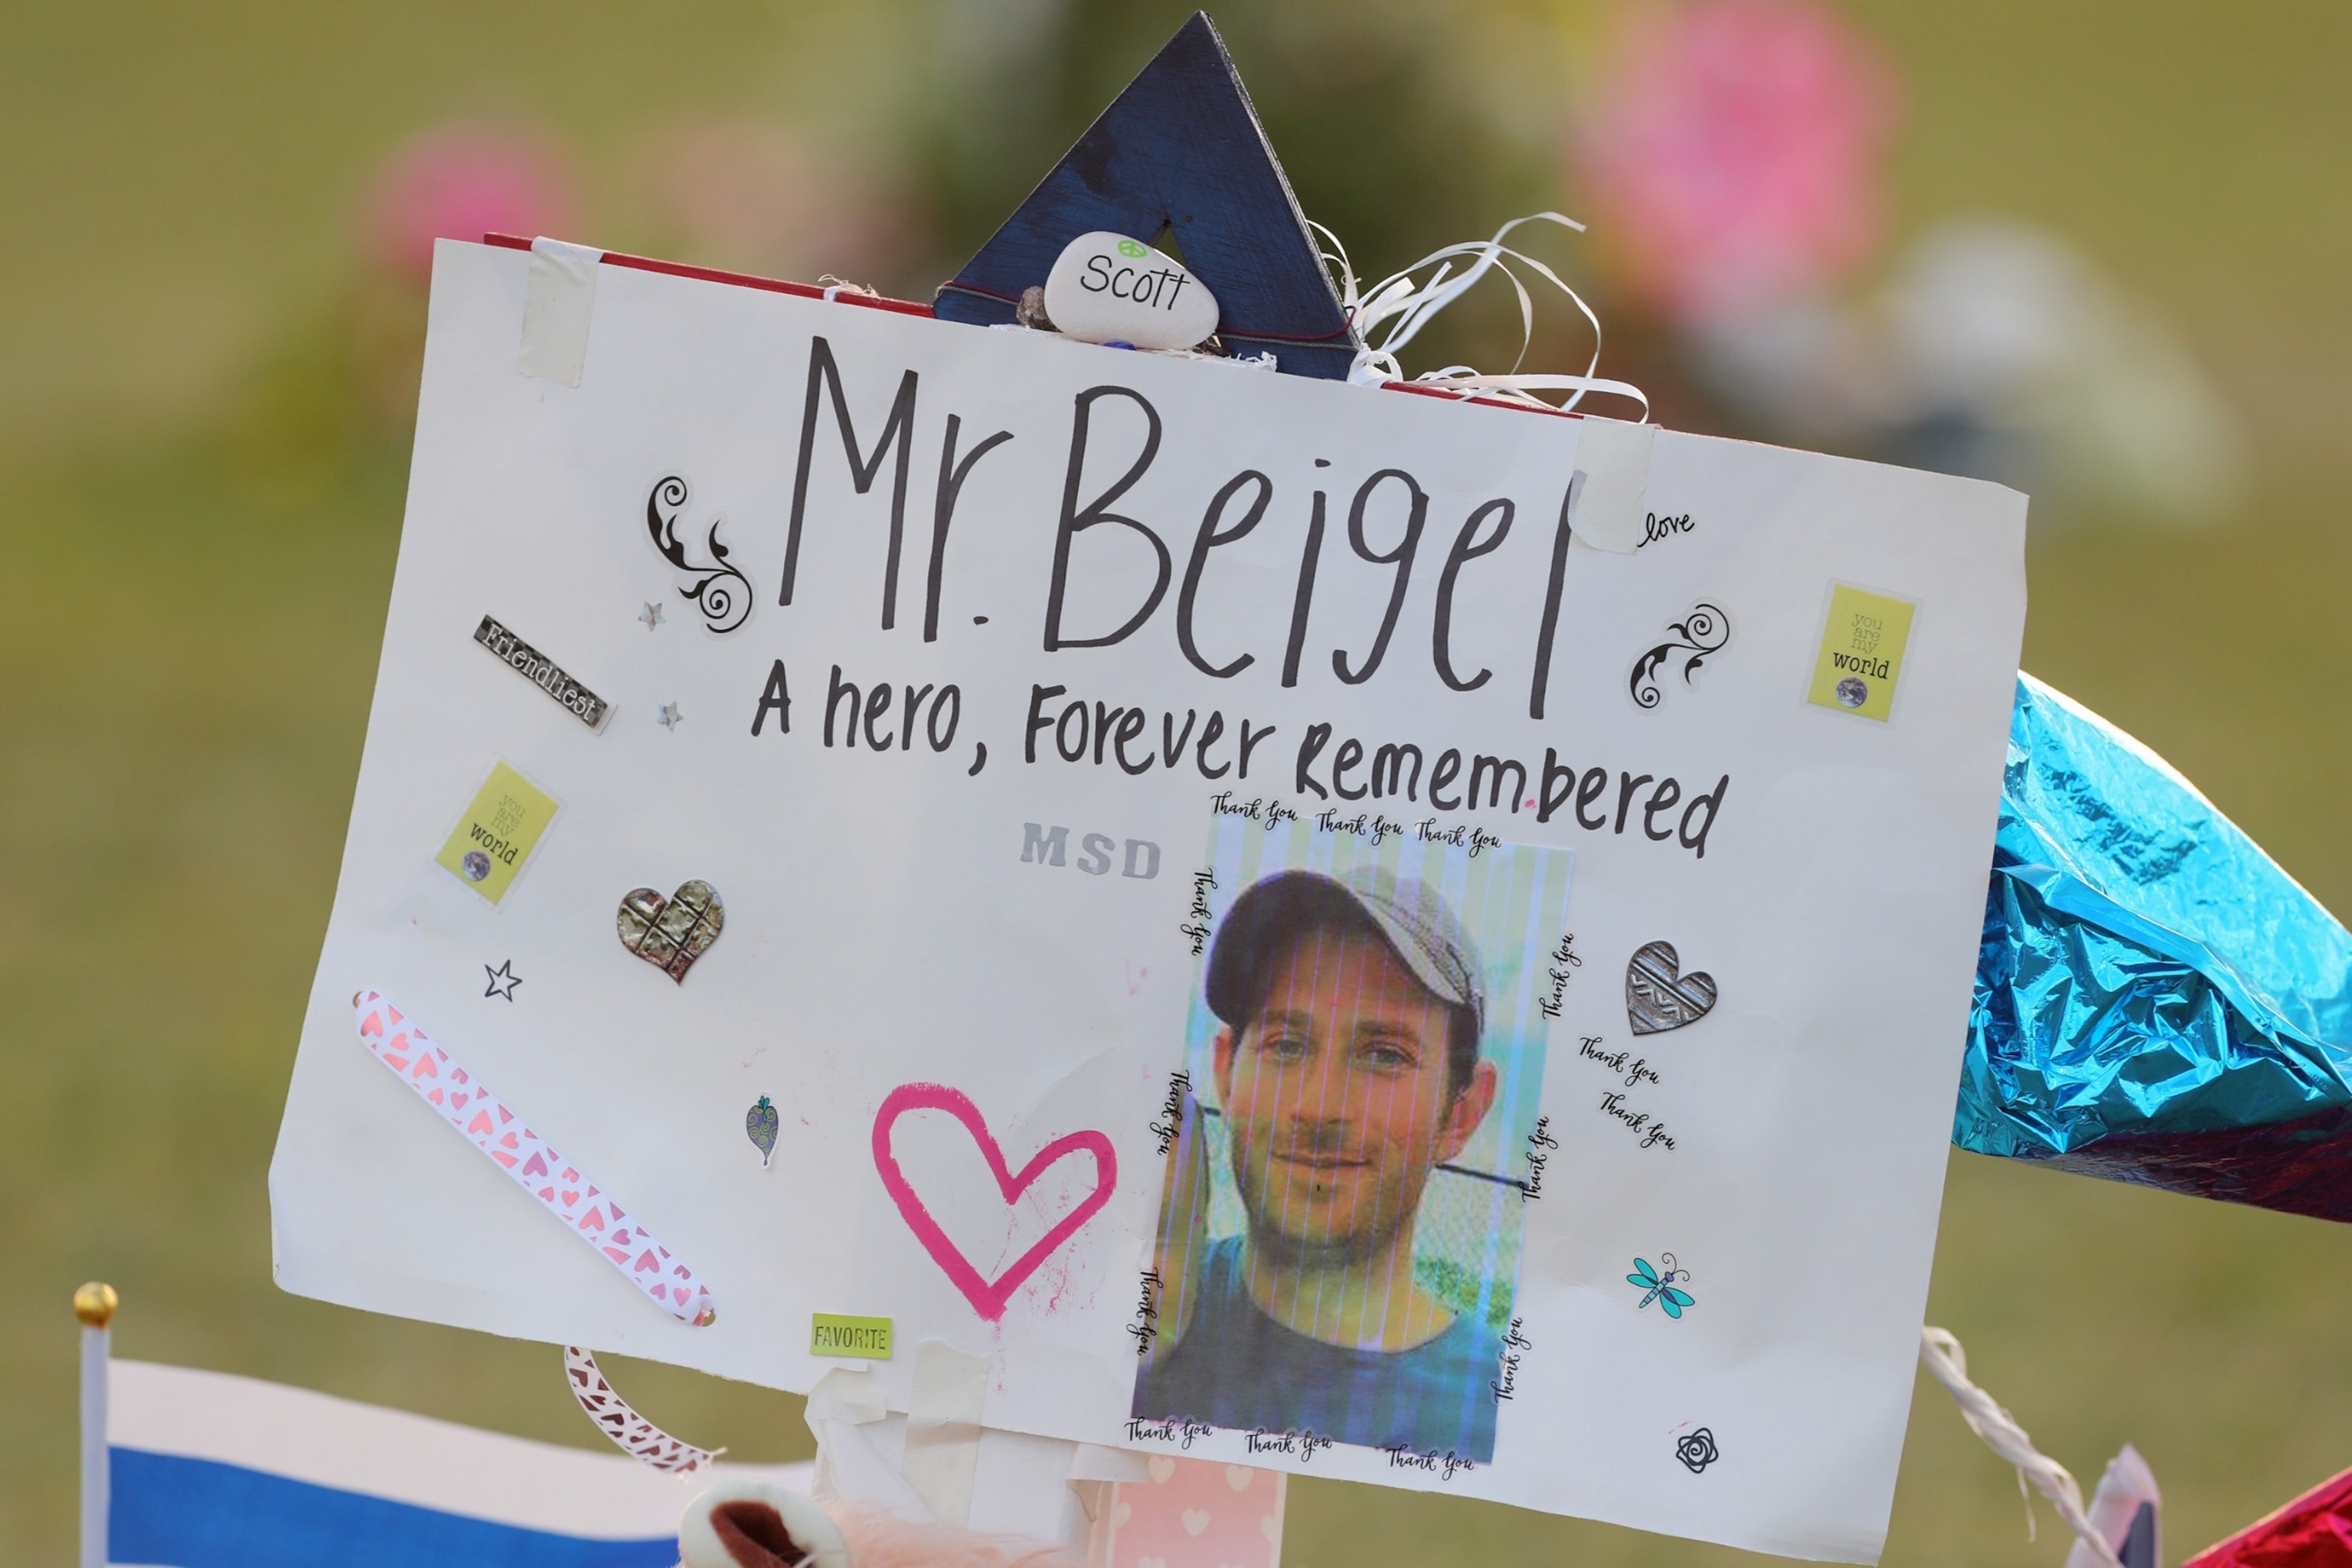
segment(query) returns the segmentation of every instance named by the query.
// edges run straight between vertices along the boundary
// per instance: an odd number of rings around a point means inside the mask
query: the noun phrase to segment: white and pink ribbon
[[[355,1021],[360,1040],[384,1066],[527,1191],[561,1223],[579,1236],[671,1316],[698,1327],[715,1321],[715,1300],[688,1267],[534,1131],[510,1109],[381,993],[367,989],[355,997]]]
[[[667,1434],[639,1414],[614,1391],[587,1348],[567,1345],[564,1353],[567,1379],[583,1411],[619,1447],[653,1468],[686,1480],[716,1458],[716,1451],[701,1449]]]

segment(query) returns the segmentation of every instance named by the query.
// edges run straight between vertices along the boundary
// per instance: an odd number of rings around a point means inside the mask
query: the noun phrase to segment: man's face
[[[1355,1260],[1375,1255],[1417,1211],[1431,1166],[1459,1152],[1492,1101],[1494,1068],[1482,1062],[1471,1085],[1458,1096],[1448,1093],[1448,1010],[1376,936],[1310,931],[1297,934],[1276,963],[1266,1005],[1236,1039],[1230,1030],[1218,1037],[1215,1062],[1220,1095],[1226,1110],[1234,1173],[1258,1243],[1302,1260]]]

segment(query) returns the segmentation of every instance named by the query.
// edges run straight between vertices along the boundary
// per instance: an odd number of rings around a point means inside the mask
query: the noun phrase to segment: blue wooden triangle
[[[2143,1501],[2136,1510],[2125,1539],[2118,1548],[2117,1554],[2125,1568],[2163,1568],[2158,1542],[2158,1522],[2154,1503]]]
[[[1208,285],[1223,310],[1218,337],[1234,353],[1274,353],[1282,373],[1344,380],[1359,346],[1304,217],[1223,42],[1206,14],[1196,13],[1109,106],[982,248],[939,291],[934,310],[942,319],[977,324],[1011,323],[1024,289],[1042,285],[1061,251],[1080,234],[1105,229],[1150,242],[1165,225],[1172,228],[1186,266]]]

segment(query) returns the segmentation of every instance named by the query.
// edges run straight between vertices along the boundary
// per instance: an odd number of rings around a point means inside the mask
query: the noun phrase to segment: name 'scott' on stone
[[[1045,283],[1045,307],[1055,327],[1065,335],[1093,342],[1123,342],[1140,349],[1189,349],[1210,336],[1217,328],[1221,310],[1212,292],[1181,264],[1140,241],[1105,230],[1081,236],[1063,250]]]

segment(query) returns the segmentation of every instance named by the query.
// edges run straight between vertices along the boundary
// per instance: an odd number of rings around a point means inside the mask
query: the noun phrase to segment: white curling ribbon
[[[697,1327],[715,1321],[715,1301],[688,1265],[658,1242],[616,1202],[557,1152],[386,997],[371,988],[354,998],[358,1037],[375,1058],[546,1208],[671,1316]]]
[[[2085,1510],[2078,1482],[2063,1466],[2039,1452],[2013,1416],[1966,1375],[1966,1353],[1955,1336],[1939,1327],[1923,1326],[1920,1357],[1925,1367],[1949,1391],[1968,1426],[2000,1457],[2016,1468],[2021,1495],[2029,1483],[2049,1500],[2085,1549],[2105,1568],[2122,1568],[2115,1548],[2094,1526]],[[2033,1538],[2032,1515],[2028,1496],[2029,1542]]]
[[[567,1380],[580,1406],[601,1431],[625,1452],[653,1468],[686,1481],[724,1450],[704,1450],[670,1436],[635,1410],[614,1390],[598,1366],[591,1351],[580,1346],[565,1346],[564,1354]]]
[[[1349,373],[1349,382],[1369,385],[1399,383],[1471,395],[1482,391],[1548,409],[1552,406],[1531,395],[1536,391],[1571,392],[1562,407],[1572,410],[1588,393],[1621,396],[1640,403],[1644,422],[1650,412],[1646,395],[1632,384],[1596,376],[1602,333],[1597,316],[1583,299],[1546,264],[1502,243],[1520,225],[1544,220],[1582,233],[1585,226],[1553,211],[1512,219],[1487,240],[1462,242],[1438,249],[1361,293],[1343,246],[1327,227],[1312,225],[1333,247],[1321,258],[1337,274],[1342,305],[1363,344]],[[1519,359],[1508,374],[1486,374],[1467,366],[1449,366],[1407,379],[1395,355],[1434,317],[1489,273],[1498,271],[1508,279],[1518,300],[1523,332]],[[1511,262],[1528,267],[1567,296],[1594,331],[1593,350],[1583,374],[1518,372],[1517,367],[1532,341],[1533,300]],[[1437,270],[1424,282],[1413,275],[1433,265]]]

